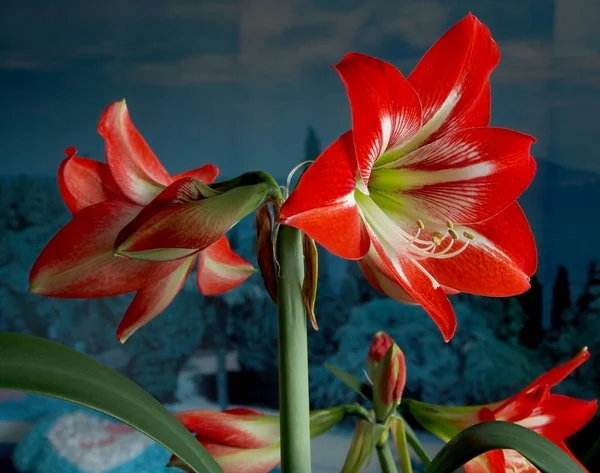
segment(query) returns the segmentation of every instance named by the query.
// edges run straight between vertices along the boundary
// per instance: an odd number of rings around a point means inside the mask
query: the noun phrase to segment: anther
[[[453,229],[454,227],[453,222],[449,220],[448,221],[447,219],[446,224],[449,229]]]
[[[436,246],[440,246],[443,236],[444,235],[439,232],[434,232],[432,235],[432,241]]]
[[[459,239],[459,235],[458,234],[453,228],[449,228],[448,231],[448,232],[454,240],[458,240]]]
[[[474,240],[475,239],[475,235],[473,233],[466,231],[464,232],[463,233],[464,237],[470,240]]]
[[[422,220],[418,219],[416,223],[420,230],[422,230],[426,227],[425,226]]]

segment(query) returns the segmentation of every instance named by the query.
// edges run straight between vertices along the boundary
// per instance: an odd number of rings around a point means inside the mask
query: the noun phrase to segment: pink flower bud
[[[373,384],[373,403],[376,416],[378,420],[383,421],[395,410],[400,402],[406,381],[406,368],[404,355],[398,346],[394,343],[390,337],[382,333],[376,335],[372,348],[373,356],[372,380]],[[382,346],[386,345],[388,341],[392,343],[381,358],[379,355]],[[378,356],[380,361],[375,361]]]

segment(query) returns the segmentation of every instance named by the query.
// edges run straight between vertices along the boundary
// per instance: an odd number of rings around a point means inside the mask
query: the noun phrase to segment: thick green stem
[[[278,286],[279,373],[280,400],[281,454],[281,473],[310,473],[311,469],[308,374],[307,319],[302,294],[302,286],[304,278],[304,262],[301,232],[291,227],[280,226],[276,243],[276,254],[279,265]]]
[[[398,472],[393,456],[389,441],[386,440],[384,443],[378,444],[376,448],[379,460],[381,467],[382,473],[398,473]]]

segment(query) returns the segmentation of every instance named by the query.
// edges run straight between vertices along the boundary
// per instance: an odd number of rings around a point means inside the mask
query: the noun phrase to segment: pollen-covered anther
[[[452,221],[448,220],[447,219],[446,224],[449,229],[453,229],[454,227],[454,225]]]
[[[424,222],[423,221],[419,219],[420,220],[416,220],[418,221],[416,222],[419,229],[422,230],[425,228]]]
[[[463,231],[463,236],[469,240],[474,240],[475,238],[475,234],[471,233],[473,232],[466,231],[464,233]]]
[[[432,239],[431,240],[436,246],[440,246],[442,242],[442,240],[444,236],[442,233],[438,232],[434,232],[432,235]]]
[[[459,239],[459,235],[458,234],[453,228],[449,228],[448,231],[448,232],[450,235],[454,240],[458,240]]]

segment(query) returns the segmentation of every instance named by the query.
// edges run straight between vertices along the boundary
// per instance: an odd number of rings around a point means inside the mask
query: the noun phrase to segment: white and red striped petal
[[[263,448],[252,449],[248,449],[225,446],[202,439],[203,438],[197,438],[207,451],[217,462],[223,471],[223,473],[268,473],[278,466],[281,461],[280,448],[278,444]],[[191,471],[187,465],[177,458],[173,456],[169,462],[168,467],[178,467],[187,471]]]
[[[183,178],[188,177],[193,177],[201,181],[206,184],[210,184],[218,177],[219,173],[219,169],[212,164],[208,164],[199,168],[181,173],[177,174],[172,177],[173,181]]]
[[[449,220],[455,223],[464,224],[481,222],[497,214],[510,205],[527,188],[534,176],[536,167],[529,150],[535,138],[511,130],[485,127],[468,129],[449,134],[408,154],[401,159],[375,171],[371,179],[370,186],[393,194],[409,214],[416,219],[442,224]]]
[[[511,470],[507,469],[507,464],[503,450],[494,450],[485,453],[466,463],[464,466],[465,473],[506,473]],[[512,470],[521,473],[537,473],[537,470],[532,471]]]
[[[144,205],[148,203],[173,181],[170,176],[131,121],[125,100],[110,104],[104,111],[98,124],[98,131],[105,141],[106,159],[112,175],[120,189],[127,197],[137,204]]]
[[[280,212],[280,223],[298,228],[331,252],[346,259],[360,259],[365,255],[370,246],[369,236],[358,210],[354,195],[356,187],[357,169],[354,157],[354,148],[351,132],[346,132],[322,153],[303,175],[294,191],[284,203]]]
[[[46,246],[37,259],[30,274],[30,291],[41,295],[65,298],[90,298],[112,296],[132,292],[144,287],[149,279],[165,277],[177,268],[178,263],[156,263],[144,261],[134,261],[114,256],[114,242],[120,230],[136,216],[141,207],[121,201],[105,201],[80,210],[65,227],[60,230]]]
[[[242,412],[236,411],[225,411],[221,412],[208,410],[193,410],[175,413],[175,415],[186,428],[203,439],[229,447],[252,449],[267,447],[279,441],[279,417],[268,415],[246,409]]]
[[[203,295],[217,295],[238,287],[256,271],[253,265],[235,253],[231,248],[229,242],[225,236],[218,240],[218,241],[199,253],[198,257],[197,278],[197,284],[200,291]]]
[[[389,153],[401,148],[415,136],[421,127],[421,108],[418,96],[403,75],[393,65],[378,59],[360,53],[349,53],[335,66],[346,87],[352,113],[352,127],[359,174],[359,188],[366,191],[372,167],[385,152]]]
[[[167,261],[186,257],[203,250],[217,241],[236,223],[258,207],[268,193],[268,186],[262,183],[238,187],[218,195],[195,177],[186,177],[176,181],[168,187],[143,209],[137,217],[121,231],[116,241],[117,253],[135,259],[158,261]]]
[[[489,97],[480,93],[489,93],[489,76],[500,60],[499,48],[491,36],[490,30],[474,16],[470,14],[444,34],[427,52],[409,76],[408,81],[416,92],[422,105],[423,127],[411,145],[413,149],[422,143],[434,140],[447,133],[468,127],[483,126],[489,124]]]
[[[467,241],[469,245],[463,252],[447,259],[428,258],[426,264],[439,283],[462,292],[479,295],[501,297],[523,293],[530,288],[529,279],[537,270],[537,252],[534,238],[526,218],[519,205],[515,202],[500,214],[482,223],[464,227],[455,225],[455,231],[462,237],[465,232],[475,235],[474,240],[464,240],[457,244],[461,246]]]
[[[179,263],[179,267],[166,277],[153,281],[149,281],[137,292],[128,309],[117,330],[117,338],[121,343],[125,343],[129,337],[144,325],[149,322],[165,310],[182,288],[195,262],[196,256],[192,256],[185,259],[179,260],[167,264],[172,264]],[[134,264],[138,262],[132,261]]]
[[[61,195],[70,212],[74,214],[84,208],[106,200],[128,200],[120,191],[113,179],[106,164],[90,159],[76,156],[76,151],[73,146],[64,150],[68,157],[62,161],[58,171],[58,184]]]

